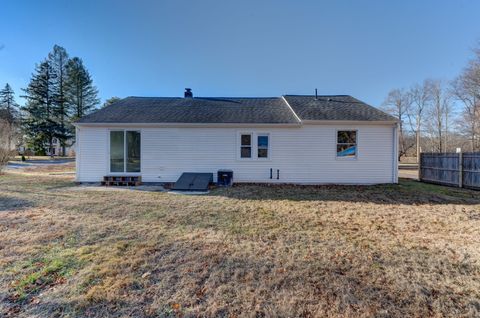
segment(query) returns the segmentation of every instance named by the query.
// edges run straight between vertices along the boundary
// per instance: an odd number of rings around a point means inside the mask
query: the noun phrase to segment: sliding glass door
[[[141,171],[141,135],[140,131],[122,131],[110,131],[110,172],[122,172],[135,173]]]
[[[110,134],[110,172],[124,172],[124,131],[111,131]]]

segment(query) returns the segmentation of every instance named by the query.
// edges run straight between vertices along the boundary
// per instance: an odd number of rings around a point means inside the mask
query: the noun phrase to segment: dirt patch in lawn
[[[0,313],[6,316],[162,317],[225,316],[381,317],[430,316],[480,316],[480,200],[477,192],[405,181],[399,184],[365,187],[330,186],[314,187],[244,185],[226,189],[215,189],[205,196],[182,196],[159,192],[125,191],[94,191],[74,188],[72,176],[50,175],[51,171],[10,173],[0,177],[0,199],[9,198],[0,215]]]

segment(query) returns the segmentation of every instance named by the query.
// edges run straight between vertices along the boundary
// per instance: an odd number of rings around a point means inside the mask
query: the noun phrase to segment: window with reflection
[[[267,135],[258,135],[257,138],[257,157],[260,158],[268,158],[269,154],[268,155],[269,149],[269,136]]]
[[[110,131],[110,172],[127,172],[131,173],[140,172],[141,162],[141,135],[139,131],[125,131]]]
[[[337,132],[337,157],[346,158],[356,158],[357,154],[357,130],[342,130]]]

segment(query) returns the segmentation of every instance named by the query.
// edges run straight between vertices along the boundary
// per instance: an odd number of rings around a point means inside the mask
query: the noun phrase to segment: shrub
[[[4,147],[0,147],[0,173],[2,173],[8,162],[14,154],[14,151],[8,149]]]

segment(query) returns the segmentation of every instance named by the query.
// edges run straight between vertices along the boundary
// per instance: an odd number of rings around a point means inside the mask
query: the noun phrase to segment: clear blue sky
[[[2,0],[0,15],[0,67],[0,86],[9,81],[18,94],[27,83],[35,65],[46,56],[54,44],[64,46],[71,56],[81,56],[92,75],[102,100],[112,96],[181,96],[185,87],[191,87],[196,96],[277,96],[283,94],[312,94],[317,87],[320,94],[350,94],[378,107],[390,89],[407,86],[427,78],[451,79],[459,73],[472,55],[472,49],[480,38],[480,1],[453,0],[449,1],[344,1],[218,0],[86,1],[38,1]]]

